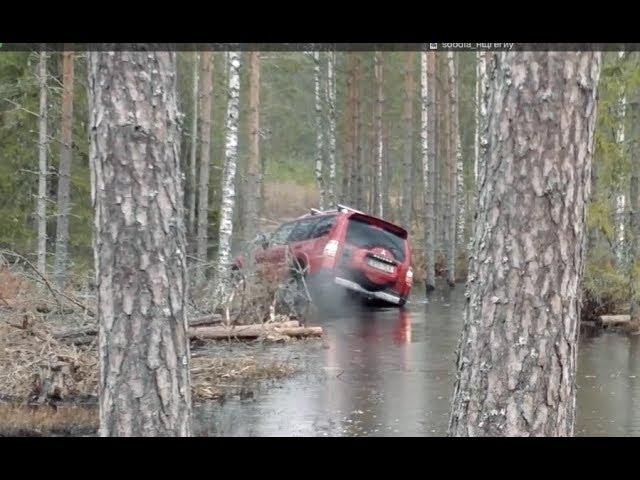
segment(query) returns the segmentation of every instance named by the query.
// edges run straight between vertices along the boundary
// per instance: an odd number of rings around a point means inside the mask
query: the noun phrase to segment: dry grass
[[[295,218],[308,212],[310,208],[317,208],[319,201],[319,193],[315,185],[301,185],[290,182],[270,182],[265,185],[265,192],[264,213],[267,217],[276,219],[289,218]]]
[[[98,427],[98,411],[94,408],[72,407],[39,407],[35,408],[22,406],[0,404],[0,431],[4,435],[45,435],[53,433],[68,433],[80,428],[83,432],[96,432]]]

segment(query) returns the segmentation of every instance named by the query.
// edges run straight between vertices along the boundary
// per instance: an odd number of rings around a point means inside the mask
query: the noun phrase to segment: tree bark
[[[619,180],[619,191],[616,197],[616,236],[615,251],[618,268],[624,268],[626,264],[626,243],[625,236],[626,210],[627,196],[624,187],[625,183],[623,174],[622,176]],[[622,85],[620,96],[618,102],[618,114],[619,118],[616,128],[616,142],[621,158],[625,159],[625,130],[626,108],[627,103],[624,85],[624,76],[621,80]],[[624,62],[624,50],[618,53],[619,63]]]
[[[597,52],[510,52],[497,54],[489,96],[488,149],[483,167],[485,182],[480,190],[464,326],[459,345],[456,382],[449,431],[453,436],[567,436],[572,434],[575,415],[577,341],[580,306],[580,282],[583,269],[586,207],[590,191],[590,178],[601,54]]]
[[[95,211],[94,251],[98,304],[100,373],[100,436],[190,436],[191,398],[189,372],[189,350],[185,312],[185,301],[187,288],[183,196],[180,166],[180,116],[177,105],[175,53],[146,51],[134,52],[90,51],[88,57],[90,90],[92,199]]]
[[[200,82],[201,80],[200,135],[200,166],[198,200],[197,252],[196,257],[200,261],[196,277],[200,280],[204,280],[206,270],[205,265],[208,259],[209,195],[211,140],[212,104],[213,70],[214,57],[211,51],[202,52]]]
[[[260,52],[249,52],[249,66],[250,70],[249,79],[249,133],[250,139],[249,144],[248,167],[248,184],[246,200],[246,204],[245,237],[247,241],[252,241],[257,236],[259,228],[259,209],[262,178],[262,172],[260,156]]]
[[[47,232],[46,206],[47,200],[47,176],[48,164],[47,160],[48,140],[48,131],[47,124],[48,120],[47,93],[47,52],[43,49],[39,54],[38,76],[40,92],[39,107],[39,141],[38,145],[39,157],[38,194],[36,212],[38,226],[37,249],[37,267],[42,276],[46,276],[46,254]]]
[[[632,139],[631,143],[629,205],[630,211],[629,234],[630,286],[630,310],[631,322],[636,328],[640,328],[640,212],[640,90],[637,90],[628,105],[630,110],[630,124],[631,128],[630,135]]]
[[[225,146],[225,153],[223,170],[222,197],[220,216],[218,251],[216,266],[216,284],[215,297],[219,299],[225,293],[230,264],[231,242],[233,231],[233,220],[235,204],[235,181],[237,161],[238,133],[240,90],[240,52],[229,52],[228,101],[226,123]]]
[[[323,111],[322,106],[321,70],[320,61],[320,52],[316,51],[311,53],[314,63],[314,88],[315,110],[316,149],[315,162],[315,173],[316,181],[319,191],[319,207],[321,210],[325,208],[326,198],[326,184],[323,176],[326,169],[324,165],[324,140],[322,120]]]
[[[447,52],[447,56],[449,80],[449,130],[447,139],[449,144],[448,153],[448,158],[449,170],[448,174],[449,186],[449,223],[447,226],[449,233],[447,247],[447,282],[451,287],[455,286],[456,276],[455,270],[458,215],[458,199],[457,195],[458,179],[458,136],[457,79],[454,52]]]
[[[384,154],[383,114],[384,104],[384,65],[381,52],[375,52],[375,74],[377,90],[376,115],[376,146],[375,181],[376,189],[375,210],[378,216],[383,218],[385,214],[384,207],[383,195],[385,195],[383,183],[384,169],[384,162],[383,158]]]
[[[361,61],[360,57],[356,55],[354,61],[353,94],[353,103],[354,147],[353,162],[351,172],[351,183],[350,187],[352,194],[352,204],[358,209],[363,208],[363,203],[362,140],[363,135],[361,103],[361,85],[362,81],[361,70]]]
[[[58,171],[57,210],[58,208],[56,235],[56,244],[54,264],[54,277],[58,288],[63,288],[66,279],[68,263],[69,220],[70,202],[70,179],[72,155],[73,129],[74,66],[74,52],[66,51],[63,54],[63,84],[61,118],[61,132],[60,161]]]
[[[335,106],[336,92],[335,69],[335,52],[329,52],[327,55],[327,75],[325,87],[325,99],[328,110],[328,162],[329,178],[327,192],[328,201],[331,206],[335,205],[336,201],[336,113]]]
[[[434,196],[435,178],[435,87],[434,81],[436,64],[434,52],[421,52],[421,118],[423,179],[424,189],[424,209],[425,215],[424,246],[426,266],[425,288],[427,294],[435,289],[435,250],[434,245],[435,239]]]
[[[415,57],[413,52],[406,52],[404,56],[404,98],[403,117],[404,133],[403,174],[401,220],[402,225],[408,230],[411,231],[412,211],[412,201],[413,193],[412,189],[413,159],[413,113],[414,91],[415,90],[413,65]]]
[[[188,230],[191,235],[195,234],[197,221],[196,210],[197,172],[198,125],[199,81],[200,56],[198,52],[193,52],[193,79],[192,102],[193,108],[192,117],[190,163],[190,176],[188,206]]]
[[[343,164],[342,193],[341,197],[344,203],[349,203],[353,200],[351,191],[354,187],[351,183],[351,177],[355,162],[355,143],[356,139],[355,132],[355,125],[354,121],[355,117],[354,88],[355,66],[355,54],[352,52],[347,52],[347,97],[346,120],[345,124],[346,132],[345,139],[346,153]]]

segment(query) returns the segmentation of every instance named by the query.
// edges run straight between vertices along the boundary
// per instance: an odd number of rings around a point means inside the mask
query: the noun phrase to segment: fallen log
[[[223,319],[222,314],[209,314],[192,319],[188,321],[189,326],[194,326],[209,325],[222,323]]]
[[[206,326],[206,322],[201,326],[192,326],[188,328],[188,332],[189,338],[212,339],[241,338],[248,339],[261,337],[273,333],[295,337],[300,337],[321,336],[323,333],[322,327],[301,327],[299,321],[293,320],[283,322],[259,324],[229,326],[223,325]],[[59,341],[81,345],[91,343],[98,332],[97,326],[92,325],[53,333],[53,337]],[[213,316],[208,316],[207,321],[214,320]]]
[[[604,327],[617,326],[627,325],[630,321],[630,315],[601,315],[600,318],[601,322]]]
[[[53,337],[58,340],[63,340],[72,338],[77,337],[94,336],[98,334],[98,326],[93,325],[72,329],[56,332],[53,333]]]
[[[229,327],[224,326],[208,327],[202,327],[195,329],[189,329],[189,337],[203,339],[219,339],[236,338],[251,339],[258,338],[272,334],[279,334],[294,337],[307,337],[322,336],[323,332],[322,327],[306,327],[283,325],[291,322],[283,322],[279,324],[252,325]]]

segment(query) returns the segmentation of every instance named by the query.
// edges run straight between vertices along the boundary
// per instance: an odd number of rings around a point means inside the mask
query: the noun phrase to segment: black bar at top
[[[90,43],[0,43],[0,53],[4,51],[38,51],[43,48],[48,51],[136,51],[140,50],[149,51],[278,51],[286,52],[321,51],[483,51],[640,51],[640,43],[525,43],[504,41],[506,42],[436,42],[414,43]]]

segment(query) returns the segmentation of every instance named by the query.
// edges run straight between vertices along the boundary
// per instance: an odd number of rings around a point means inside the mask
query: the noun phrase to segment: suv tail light
[[[410,267],[407,272],[406,277],[406,283],[410,285],[412,285],[413,277],[413,271],[411,267]]]
[[[339,245],[339,242],[336,240],[332,240],[328,241],[324,248],[323,254],[327,256],[334,257],[336,256]]]

